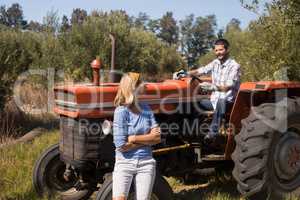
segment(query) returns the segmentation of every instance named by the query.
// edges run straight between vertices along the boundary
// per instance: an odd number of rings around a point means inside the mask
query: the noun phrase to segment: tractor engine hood
[[[54,88],[55,100],[54,112],[58,114],[74,118],[82,117],[89,118],[95,118],[112,117],[115,108],[113,103],[116,95],[119,83],[103,83],[97,86],[90,84],[57,86]],[[142,95],[138,96],[139,101],[148,103],[155,113],[175,111],[179,102],[187,102],[199,100],[199,98],[208,98],[208,95],[202,95],[195,93],[195,89],[199,82],[191,83],[191,78],[185,78],[181,80],[167,80],[163,82],[153,83],[146,83],[146,92]]]

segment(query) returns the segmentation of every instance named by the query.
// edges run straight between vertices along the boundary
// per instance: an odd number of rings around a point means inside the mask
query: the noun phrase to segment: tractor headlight
[[[102,124],[102,130],[104,135],[107,135],[112,134],[112,128],[113,122],[108,120],[104,120]]]

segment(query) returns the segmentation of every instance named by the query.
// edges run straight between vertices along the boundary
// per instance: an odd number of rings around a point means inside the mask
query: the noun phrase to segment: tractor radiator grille
[[[60,130],[61,134],[60,141],[60,149],[61,155],[65,161],[65,159],[73,161],[78,161],[97,160],[100,158],[101,142],[103,136],[102,131],[96,130],[91,129],[91,127],[99,127],[94,123],[101,123],[94,120],[90,120],[84,119],[84,120],[68,118],[68,117],[61,116],[60,121]],[[90,125],[93,124],[93,126]]]

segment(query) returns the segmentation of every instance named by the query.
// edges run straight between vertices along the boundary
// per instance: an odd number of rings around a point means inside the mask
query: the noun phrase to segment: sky
[[[42,22],[48,11],[58,11],[60,18],[64,15],[70,16],[74,8],[80,8],[85,9],[88,13],[95,9],[100,10],[107,11],[119,9],[125,10],[130,15],[137,16],[139,12],[145,12],[153,19],[161,18],[162,15],[168,11],[172,11],[176,20],[184,19],[188,15],[193,14],[196,16],[204,16],[212,14],[216,14],[217,20],[218,28],[224,28],[229,21],[233,18],[238,18],[241,22],[241,27],[246,28],[250,21],[258,18],[258,15],[242,7],[239,0],[0,0],[0,5],[6,5],[7,8],[13,3],[19,3],[22,7],[24,12],[25,20],[29,21],[32,20]]]

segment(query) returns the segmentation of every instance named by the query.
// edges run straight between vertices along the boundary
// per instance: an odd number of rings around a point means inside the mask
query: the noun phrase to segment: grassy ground
[[[42,151],[53,144],[57,143],[59,138],[58,131],[47,132],[47,133],[31,142],[26,144],[18,144],[4,149],[0,149],[0,200],[36,200],[40,199],[34,192],[32,184],[32,171],[34,163]],[[236,190],[235,182],[231,181],[221,182],[219,180],[212,177],[195,177],[193,178],[198,181],[193,181],[189,184],[183,184],[178,179],[172,178],[167,179],[174,191],[176,200],[220,200],[237,200],[241,199],[239,194]]]
[[[214,200],[237,200],[242,199],[236,189],[236,183],[233,181],[229,181],[221,182],[217,179],[213,177],[206,177],[196,176],[197,180],[198,181],[192,181],[188,184],[184,184],[179,181],[178,179],[172,178],[168,178],[168,181],[172,187],[175,194],[175,199],[178,200]]]
[[[32,142],[25,144],[19,144],[5,148],[6,149],[0,149],[0,200],[12,200],[14,199],[19,200],[30,200],[39,199],[36,195],[33,189],[32,184],[32,171],[35,161],[44,149],[53,144],[58,142],[58,134],[57,130],[52,132],[48,132],[42,136]]]

